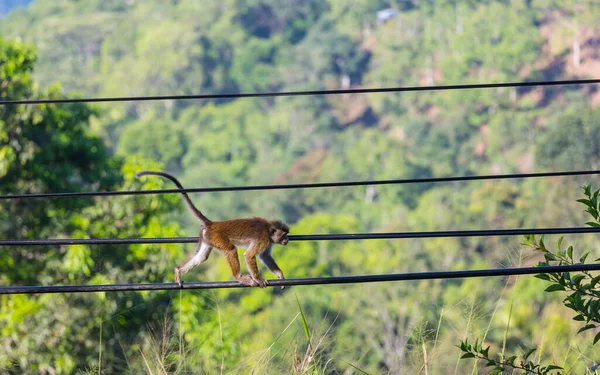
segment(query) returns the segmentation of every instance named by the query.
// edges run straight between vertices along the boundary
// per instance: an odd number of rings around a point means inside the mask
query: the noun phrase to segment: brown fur
[[[199,236],[199,240],[194,254],[180,266],[175,268],[175,280],[182,287],[181,276],[198,265],[207,260],[213,247],[221,251],[227,260],[235,279],[245,285],[265,287],[270,284],[259,273],[256,260],[257,255],[266,266],[280,279],[284,279],[283,273],[271,255],[272,245],[276,243],[286,246],[288,241],[289,226],[278,220],[270,220],[259,217],[244,218],[221,221],[212,221],[207,218],[195,207],[186,193],[182,192],[187,206],[202,224],[203,228]],[[241,274],[238,254],[236,245],[247,247],[244,257],[250,275]],[[178,188],[183,189],[183,187],[176,178],[164,172],[143,171],[136,174],[137,177],[145,175],[156,175],[167,178],[176,184]]]

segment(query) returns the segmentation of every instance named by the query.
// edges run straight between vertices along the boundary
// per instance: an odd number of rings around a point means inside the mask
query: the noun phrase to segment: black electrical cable
[[[424,178],[402,179],[334,182],[299,184],[263,185],[199,188],[171,189],[141,190],[112,191],[98,192],[70,192],[0,195],[0,200],[18,199],[57,198],[69,197],[102,196],[140,195],[157,194],[175,194],[183,192],[191,193],[208,192],[271,190],[320,188],[377,185],[450,182],[463,181],[507,179],[534,178],[600,174],[600,170],[581,170],[579,171],[545,172],[536,173],[483,175],[463,176],[454,176],[434,178]]]
[[[592,227],[574,227],[570,228],[541,228],[519,229],[473,230],[440,231],[420,232],[403,232],[336,234],[289,235],[289,241],[316,241],[339,240],[360,240],[385,239],[430,238],[462,237],[505,236],[528,235],[563,234],[600,233],[600,228]],[[174,237],[170,238],[108,238],[74,239],[16,239],[0,240],[0,246],[30,246],[59,245],[97,245],[140,244],[189,243],[194,243],[198,241],[198,237]]]
[[[287,286],[344,284],[359,283],[439,279],[447,279],[481,277],[506,276],[563,272],[600,271],[600,264],[579,264],[575,265],[513,268],[453,271],[442,271],[372,275],[290,279],[278,280],[268,280],[271,287]],[[0,295],[9,294],[73,293],[86,292],[138,291],[159,290],[241,288],[246,286],[236,281],[224,281],[222,282],[185,282],[182,287],[175,283],[120,284],[94,285],[31,286],[10,286],[0,287]]]
[[[0,105],[17,104],[42,104],[75,103],[117,102],[134,101],[186,100],[197,99],[195,100],[211,99],[240,98],[265,97],[300,96],[355,94],[401,92],[434,91],[476,89],[481,89],[511,87],[548,86],[594,84],[600,83],[600,79],[587,79],[582,80],[539,81],[523,82],[488,83],[480,84],[444,85],[377,88],[326,90],[294,91],[277,92],[255,93],[219,94],[193,95],[136,96],[124,97],[86,98],[44,99],[16,100],[0,100]]]

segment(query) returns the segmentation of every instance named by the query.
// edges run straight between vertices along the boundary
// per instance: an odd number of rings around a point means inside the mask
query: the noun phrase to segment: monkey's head
[[[280,244],[285,246],[289,242],[288,235],[290,230],[288,226],[279,220],[275,220],[271,222],[270,232],[271,240],[274,243]]]

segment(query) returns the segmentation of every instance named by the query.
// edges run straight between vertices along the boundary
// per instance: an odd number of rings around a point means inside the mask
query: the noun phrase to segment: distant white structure
[[[398,11],[396,9],[392,8],[389,8],[378,11],[376,15],[378,24],[382,24],[395,17],[398,15]]]

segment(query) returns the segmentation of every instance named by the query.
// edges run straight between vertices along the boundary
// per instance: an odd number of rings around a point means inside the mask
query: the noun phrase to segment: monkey
[[[185,191],[181,183],[173,176],[165,172],[151,171],[141,171],[134,175],[138,178],[147,175],[155,175],[168,179],[175,184],[181,193],[188,208],[200,222],[201,228],[199,239],[194,252],[181,266],[175,267],[175,280],[179,287],[183,286],[182,275],[207,260],[213,248],[217,248],[225,257],[231,269],[234,278],[244,285],[265,287],[270,283],[260,275],[257,267],[256,256],[267,266],[272,273],[280,279],[285,279],[283,273],[272,256],[272,250],[273,244],[287,245],[289,241],[288,236],[290,229],[286,224],[279,220],[270,220],[260,217],[241,218],[222,221],[211,221],[195,206]],[[250,275],[241,274],[239,259],[236,246],[243,246],[247,248],[243,255]]]

